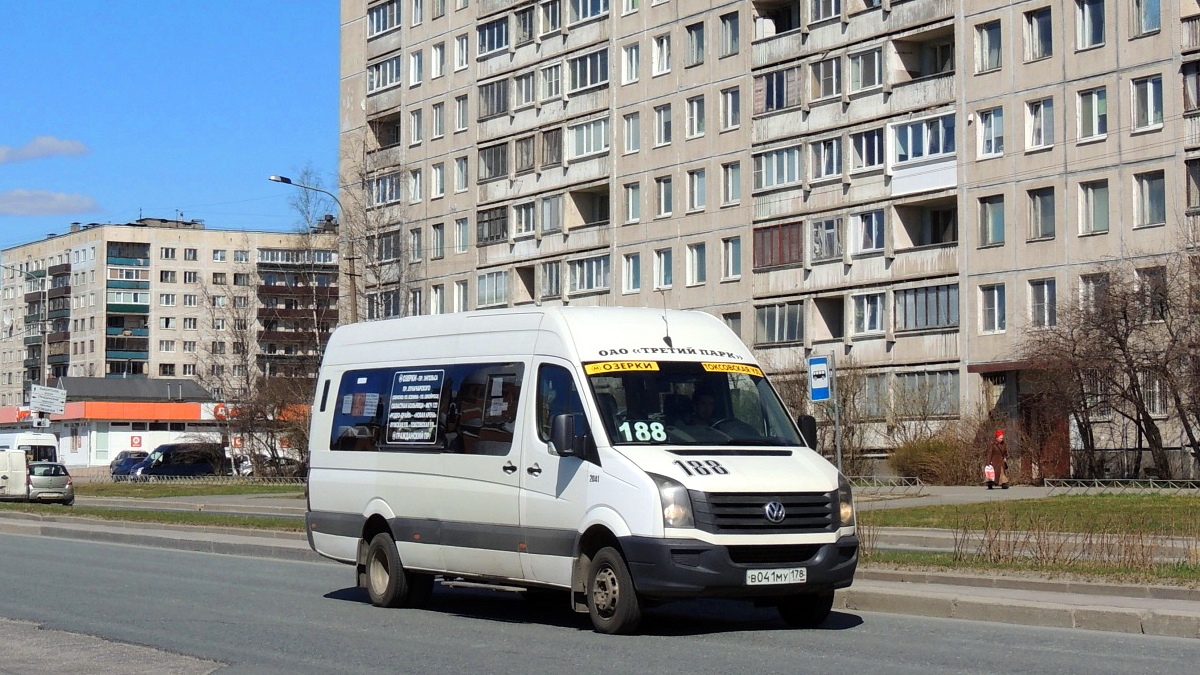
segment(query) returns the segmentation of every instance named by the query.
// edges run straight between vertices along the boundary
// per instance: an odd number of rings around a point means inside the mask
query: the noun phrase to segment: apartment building
[[[722,317],[776,371],[799,369],[808,355],[825,354],[863,374],[863,405],[882,422],[896,399],[919,395],[935,416],[950,418],[980,407],[1020,416],[1021,366],[1014,355],[1024,332],[1054,325],[1056,303],[1070,301],[1095,265],[1114,258],[1153,257],[1179,248],[1200,207],[1200,6],[1188,0],[342,0],[342,152],[342,190],[360,195],[385,224],[375,241],[377,256],[408,268],[405,282],[368,284],[369,318],[541,303],[697,307]]]
[[[336,231],[322,231],[305,234],[206,229],[201,222],[144,218],[130,224],[72,224],[68,232],[0,251],[0,406],[17,406],[28,400],[29,384],[53,384],[59,378],[183,377],[198,381],[218,399],[240,396],[244,381],[258,374],[310,376],[319,357],[319,349],[338,320],[338,260]]]

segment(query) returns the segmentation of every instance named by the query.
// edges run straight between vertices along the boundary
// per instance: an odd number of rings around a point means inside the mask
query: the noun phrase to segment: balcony
[[[315,313],[317,322],[335,321],[337,317],[337,311],[334,309],[318,310],[310,309],[259,308],[256,315],[259,320],[284,319],[313,319]]]
[[[34,345],[39,345],[43,343],[43,336],[39,334],[37,335],[28,335],[23,338],[23,344],[27,346]]]
[[[149,314],[150,310],[148,305],[117,303],[109,303],[106,307],[106,312],[110,314]]]
[[[148,351],[114,350],[106,350],[105,359],[126,360],[148,360]]]
[[[300,331],[280,331],[264,330],[258,332],[258,339],[259,343],[266,342],[294,343],[303,342],[310,342],[313,337],[313,333]],[[329,334],[319,334],[323,338],[327,338]]]
[[[1200,147],[1200,113],[1192,113],[1184,115],[1185,129],[1184,148],[1193,148]]]
[[[49,319],[69,318],[71,314],[71,308],[64,308],[62,309],[54,309],[49,311],[47,315]]]
[[[63,263],[61,264],[53,265],[48,268],[48,272],[50,276],[58,276],[68,274],[70,273],[72,268],[70,263]]]
[[[1200,15],[1182,19],[1181,24],[1181,50],[1185,53],[1200,50]]]
[[[42,298],[43,291],[37,290],[38,291],[27,292],[24,294],[23,299],[25,303],[32,303],[39,302]]]
[[[956,244],[915,248],[897,252],[891,271],[891,277],[895,282],[911,278],[919,278],[958,273],[958,256],[959,250]]]
[[[150,263],[149,258],[133,257],[122,257],[110,256],[106,259],[107,265],[143,267],[148,267]]]
[[[68,331],[51,332],[47,336],[47,343],[57,343],[67,341],[70,339],[70,332]]]
[[[953,103],[955,99],[955,75],[952,71],[918,78],[895,84],[888,100],[888,105],[892,112],[900,112],[912,110],[923,110],[940,104]]]
[[[52,355],[48,357],[47,361],[48,365],[55,365],[68,364],[70,361],[70,354],[62,354],[60,355]]]
[[[116,289],[139,290],[149,290],[149,281],[123,280],[108,280],[106,283],[106,288]]]
[[[339,294],[338,286],[281,285],[258,285],[257,294],[261,297],[306,297],[328,299],[337,298]]]
[[[28,369],[29,368],[35,368],[40,367],[41,363],[40,357],[33,358],[27,358],[23,360],[23,367]]]
[[[133,328],[111,327],[106,327],[106,336],[142,337],[149,337],[149,328]]]
[[[70,295],[71,289],[70,285],[65,285],[52,288],[47,291],[47,298],[52,299],[68,296]]]

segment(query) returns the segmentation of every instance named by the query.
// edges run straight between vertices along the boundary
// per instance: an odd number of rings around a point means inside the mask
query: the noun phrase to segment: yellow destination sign
[[[759,377],[763,376],[762,370],[755,366],[745,364],[729,363],[702,363],[703,369],[708,372],[727,372],[740,373]]]
[[[627,371],[659,371],[658,363],[653,361],[610,361],[608,362],[602,362],[592,363],[585,365],[585,373],[589,375]]]

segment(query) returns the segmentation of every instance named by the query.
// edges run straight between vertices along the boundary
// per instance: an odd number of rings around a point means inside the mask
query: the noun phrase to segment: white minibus
[[[532,307],[394,319],[339,327],[327,345],[317,384],[311,425],[307,533],[311,547],[322,555],[357,567],[357,581],[377,606],[416,606],[428,601],[436,578],[521,587],[531,595],[560,595],[604,633],[636,631],[644,608],[677,599],[709,597],[741,599],[775,607],[790,626],[817,626],[830,614],[835,589],[850,586],[859,557],[849,482],[812,448],[816,422],[791,418],[746,345],[717,318],[702,312],[637,308]]]

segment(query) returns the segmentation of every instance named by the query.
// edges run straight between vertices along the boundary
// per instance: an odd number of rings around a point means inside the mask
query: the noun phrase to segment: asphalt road
[[[0,617],[42,624],[38,636],[57,645],[12,670],[13,633],[29,626],[0,621],[0,673],[210,673],[383,673],[518,673],[560,675],[565,670],[583,673],[753,673],[853,672],[860,675],[915,673],[1193,673],[1200,658],[1200,642],[1190,640],[862,613],[836,612],[821,630],[787,631],[772,610],[731,603],[693,602],[664,606],[650,614],[639,637],[612,637],[592,633],[587,617],[562,610],[538,608],[510,593],[440,588],[429,610],[384,610],[369,606],[363,593],[351,586],[351,568],[333,564],[282,561],[0,534],[0,568],[6,581],[0,594]],[[95,655],[86,669],[66,668],[82,648]]]

